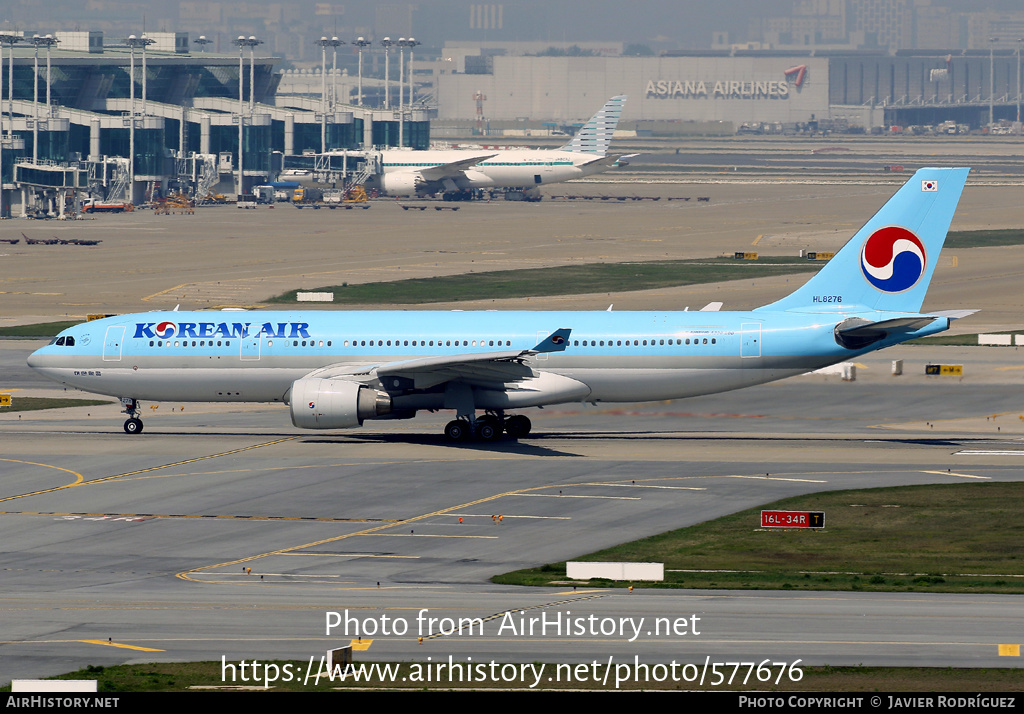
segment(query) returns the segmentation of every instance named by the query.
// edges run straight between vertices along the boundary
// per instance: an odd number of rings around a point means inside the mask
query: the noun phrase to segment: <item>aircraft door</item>
[[[741,358],[754,358],[761,357],[761,323],[743,323],[741,326]]]
[[[246,336],[241,338],[240,343],[240,360],[247,360],[252,361],[259,360],[261,355],[262,336]]]
[[[111,326],[106,329],[103,353],[103,361],[121,361],[124,336],[126,328],[123,324],[119,326]]]

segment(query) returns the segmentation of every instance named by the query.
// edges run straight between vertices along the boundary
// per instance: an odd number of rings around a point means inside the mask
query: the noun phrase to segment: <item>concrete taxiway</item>
[[[489,576],[516,568],[556,561],[799,493],[890,485],[1020,480],[1024,430],[1014,409],[1021,403],[995,365],[1013,362],[973,348],[994,363],[969,366],[965,380],[925,378],[921,347],[904,347],[908,375],[892,377],[882,356],[864,363],[856,383],[816,375],[723,395],[659,404],[547,409],[534,415],[535,434],[523,442],[452,447],[439,437],[442,416],[342,433],[312,434],[293,431],[284,407],[163,405],[147,414],[147,430],[139,438],[122,434],[116,405],[4,416],[3,490],[0,494],[0,624],[0,678],[39,676],[89,664],[158,660],[307,658],[362,634],[374,642],[360,659],[582,662],[727,661],[943,666],[1019,666],[1017,659],[998,655],[1009,633],[1024,631],[1019,597],[984,595],[585,590],[491,586]],[[544,615],[584,618],[607,631],[511,630]],[[699,634],[658,633],[654,624],[695,617]],[[483,618],[482,629],[435,636],[460,618]],[[340,612],[349,625],[325,634],[328,612]],[[642,628],[640,634],[609,630],[623,618]],[[943,348],[938,355],[963,361],[970,348]]]

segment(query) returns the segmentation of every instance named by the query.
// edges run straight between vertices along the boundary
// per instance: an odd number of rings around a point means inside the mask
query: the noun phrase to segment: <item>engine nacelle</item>
[[[410,171],[404,172],[390,173],[381,175],[380,180],[381,186],[384,192],[389,196],[413,196],[417,195],[417,189],[426,184],[419,173]]]
[[[358,383],[341,379],[304,378],[293,382],[290,392],[290,408],[292,422],[296,427],[310,429],[335,429],[361,426],[364,420],[385,416],[391,412],[391,397],[386,393]]]

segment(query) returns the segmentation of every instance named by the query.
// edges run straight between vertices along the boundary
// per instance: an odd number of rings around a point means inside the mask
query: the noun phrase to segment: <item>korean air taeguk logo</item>
[[[861,268],[865,278],[878,290],[889,293],[897,293],[905,291],[915,286],[925,272],[927,261],[926,252],[923,244],[919,238],[906,228],[891,226],[875,230],[863,244],[861,252]]]
[[[157,335],[156,336],[162,339],[166,339],[172,337],[176,334],[176,326],[174,322],[165,321],[158,324],[153,332]]]

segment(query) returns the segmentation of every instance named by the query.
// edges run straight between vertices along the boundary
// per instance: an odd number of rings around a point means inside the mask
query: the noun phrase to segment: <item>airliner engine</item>
[[[410,172],[400,172],[398,173],[383,174],[380,178],[381,186],[384,192],[389,196],[415,196],[418,190],[422,191],[427,186],[420,173]]]
[[[292,423],[297,427],[311,429],[335,429],[361,426],[364,420],[388,415],[391,411],[391,399],[388,394],[351,381],[338,379],[305,378],[293,382],[290,392],[290,407]]]

